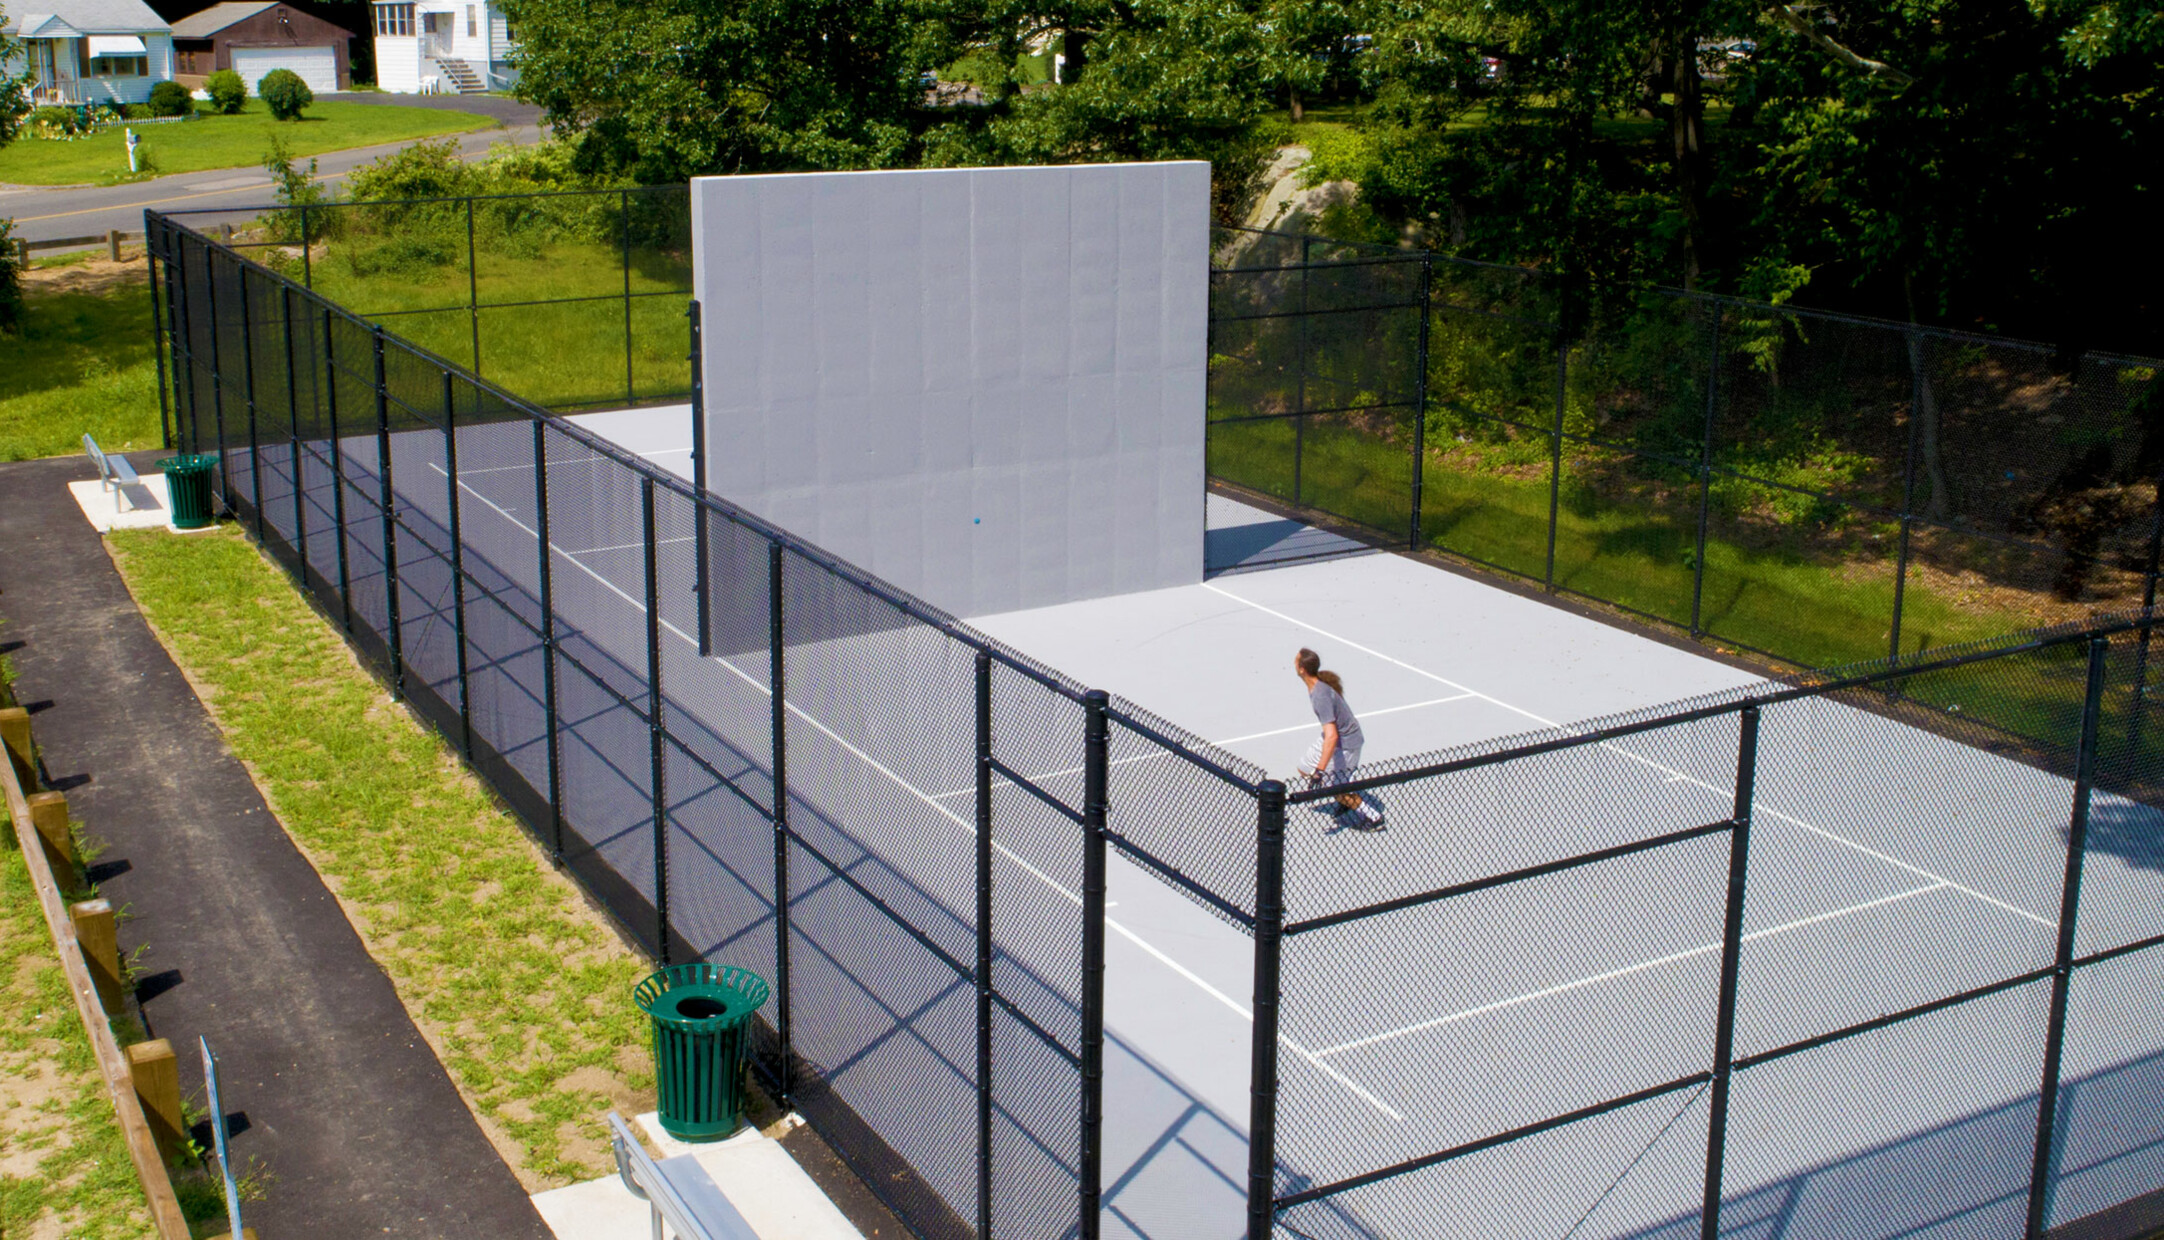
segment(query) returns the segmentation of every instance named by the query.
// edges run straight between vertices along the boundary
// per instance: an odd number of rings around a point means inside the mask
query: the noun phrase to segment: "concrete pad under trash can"
[[[68,489],[87,520],[102,534],[117,529],[160,528],[172,530],[173,511],[165,475],[160,471],[141,474],[139,483],[120,488],[116,511],[115,489],[94,479],[68,483]],[[216,528],[214,522],[204,529]],[[174,532],[192,533],[196,530]]]
[[[860,1234],[777,1141],[748,1126],[723,1141],[694,1145],[671,1138],[660,1128],[656,1112],[639,1115],[635,1124],[663,1159],[691,1153],[762,1240],[864,1240]],[[559,1240],[651,1240],[648,1204],[634,1197],[613,1172],[605,1177],[533,1195],[534,1206]]]

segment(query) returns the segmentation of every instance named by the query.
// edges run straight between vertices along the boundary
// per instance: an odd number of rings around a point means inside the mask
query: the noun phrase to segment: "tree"
[[[938,0],[757,0],[724,6],[694,0],[509,0],[506,13],[521,30],[519,94],[543,107],[551,124],[577,144],[582,167],[657,182],[698,174],[798,168],[815,169],[890,167],[910,162],[918,135],[930,120],[922,106],[922,77],[962,53],[950,10],[967,7]]]
[[[12,242],[13,219],[0,219],[0,331],[12,331],[19,320],[22,301],[19,260]],[[7,146],[16,136],[24,118],[29,114],[29,74],[27,70],[19,76],[0,76],[0,148]],[[0,65],[7,65],[24,54],[21,42],[7,33],[5,5],[0,5]]]
[[[225,69],[210,74],[205,82],[205,89],[215,110],[222,115],[238,114],[244,106],[247,95],[246,83],[235,70]]]

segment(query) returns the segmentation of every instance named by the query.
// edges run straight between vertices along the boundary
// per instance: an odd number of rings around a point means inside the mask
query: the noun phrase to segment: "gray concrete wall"
[[[695,291],[703,310],[709,484],[715,492],[962,617],[1199,582],[1203,567],[1209,166],[1174,163],[721,177],[694,179]]]

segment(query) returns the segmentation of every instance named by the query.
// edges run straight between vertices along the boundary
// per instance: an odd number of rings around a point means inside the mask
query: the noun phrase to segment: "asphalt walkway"
[[[0,186],[0,216],[15,218],[14,236],[30,241],[101,234],[110,230],[141,231],[145,207],[181,210],[248,208],[247,215],[271,202],[273,179],[258,166],[179,173],[130,184],[107,186]],[[431,108],[475,113],[496,119],[498,125],[456,136],[461,158],[476,159],[498,144],[533,145],[543,140],[539,107],[497,96],[395,95],[363,92],[323,96],[345,102]],[[335,187],[356,167],[413,144],[407,140],[316,155],[319,182]]]
[[[518,1182],[491,1146],[324,884],[291,842],[182,675],[149,629],[65,484],[96,476],[81,458],[0,464],[0,644],[17,668],[16,694],[31,709],[48,785],[66,792],[71,809],[108,848],[95,871],[104,895],[129,912],[119,931],[124,953],[143,945],[142,1013],[152,1035],[170,1039],[179,1053],[183,1091],[200,1097],[199,1033],[217,1050],[237,1160],[258,1159],[272,1174],[268,1200],[248,1206],[247,1222],[262,1235],[317,1240],[495,1238],[547,1240],[550,1235]]]

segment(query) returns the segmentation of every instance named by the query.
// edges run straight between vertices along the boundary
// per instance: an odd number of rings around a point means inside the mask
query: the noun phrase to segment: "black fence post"
[[[160,407],[161,445],[170,452],[174,443],[172,408],[167,387],[166,355],[171,339],[167,329],[166,315],[162,312],[159,291],[159,280],[161,267],[170,275],[170,262],[162,262],[158,243],[162,241],[153,213],[145,209],[145,247],[146,275],[150,293],[153,348]]]
[[[398,573],[396,530],[397,526],[385,363],[385,341],[383,328],[377,324],[372,331],[374,375],[374,394],[376,410],[387,627],[386,637],[390,664],[390,690],[394,701],[404,699],[404,670],[400,616],[400,581]]]
[[[629,202],[630,190],[620,191],[620,225],[622,248],[623,319],[625,338],[626,405],[635,403],[635,384],[633,364],[633,328],[631,282],[631,218]]]
[[[2049,1015],[2039,1098],[2026,1234],[2032,1240],[2042,1240],[2048,1227],[2056,1159],[2057,1109],[2066,1019],[2077,934],[2078,908],[2099,739],[2102,697],[2110,642],[2100,635],[2089,641],[2085,698],[2068,831]]]
[[[659,586],[657,569],[655,481],[650,477],[641,477],[643,536],[644,597],[646,616],[649,754],[655,896],[657,960],[664,968],[671,964],[665,768],[666,750],[665,718],[661,666]]]
[[[1423,506],[1426,409],[1427,404],[1433,267],[1432,256],[1424,255],[1420,262],[1421,295],[1419,301],[1420,322],[1418,331],[1417,364],[1413,425],[1411,434],[1412,458],[1409,540],[1409,550],[1419,551],[1423,544],[1422,520]]]
[[[166,247],[165,272],[167,313],[170,326],[167,346],[171,356],[174,411],[175,450],[185,453],[198,453],[200,441],[199,417],[194,392],[195,359],[188,336],[192,329],[187,291],[185,249],[187,240],[160,218],[159,230]],[[146,210],[146,222],[155,214]]]
[[[1719,1240],[1726,1139],[1733,1060],[1734,1030],[1747,883],[1748,857],[1760,723],[1760,706],[1748,702],[1739,713],[1739,742],[1730,836],[1731,848],[1709,1109],[1709,1124],[1701,1224],[1702,1240]]]
[[[1555,412],[1551,440],[1551,470],[1547,540],[1543,584],[1546,591],[1553,592],[1556,588],[1556,557],[1559,511],[1560,482],[1568,377],[1568,345],[1559,336],[1556,352]]]
[[[240,288],[240,316],[242,336],[244,375],[244,394],[247,423],[250,469],[255,531],[259,542],[263,541],[265,529],[258,408],[253,346],[252,307],[248,293],[248,268],[236,260],[236,267]]]
[[[451,575],[456,672],[459,696],[460,750],[468,764],[473,760],[473,735],[470,705],[470,680],[464,597],[463,553],[459,474],[456,435],[456,381],[453,372],[447,368],[442,373],[443,433],[448,511],[448,538]]]
[[[298,404],[297,375],[298,368],[294,337],[295,328],[290,285],[281,283],[280,290],[286,352],[287,389],[289,432],[289,464],[293,489],[294,546],[301,582],[305,588],[308,578],[307,527],[301,428]]]
[[[2160,563],[2164,558],[2164,473],[2156,481],[2157,500],[2148,544],[2144,575],[2143,620],[2137,629],[2137,646],[2129,707],[2126,743],[2129,753],[2140,754],[2146,713],[2148,667],[2153,628],[2153,612],[2156,600]]]
[[[1298,369],[1293,424],[1294,434],[1292,484],[1292,504],[1297,507],[1302,503],[1304,451],[1304,432],[1306,421],[1305,387],[1309,366],[1310,332],[1309,301],[1309,283],[1311,275],[1311,237],[1303,234],[1301,238],[1298,355]]]
[[[1910,344],[1905,353],[1912,361],[1911,401],[1908,418],[1909,428],[1899,526],[1895,588],[1889,632],[1889,660],[1897,660],[1901,655],[1900,638],[1904,607],[1906,575],[1911,550],[1916,468],[1920,430],[1924,377],[1914,361],[1922,356],[1921,347],[1914,341],[1914,329],[1910,327],[1905,334]]]
[[[466,200],[466,227],[469,252],[469,309],[473,373],[476,378],[482,377],[481,344],[479,329],[477,277],[477,248],[475,240],[475,218],[474,199],[469,195]]]
[[[709,512],[704,499],[708,492],[703,395],[702,332],[700,303],[692,299],[687,306],[690,346],[690,401],[693,487],[700,500],[695,509],[695,585],[698,652],[702,658],[712,654],[710,582],[710,551]]]
[[[311,234],[309,225],[310,217],[310,207],[304,204],[298,208],[300,223],[300,244],[302,251],[304,287],[311,290],[313,286],[312,275]]]
[[[335,349],[335,314],[326,307],[322,316],[324,329],[325,409],[333,488],[332,497],[332,518],[336,534],[336,571],[342,629],[350,636],[353,631],[348,540],[345,512],[345,479],[343,469],[343,452],[337,410],[338,370]]]
[[[225,391],[222,372],[221,334],[216,293],[217,278],[215,268],[218,253],[207,241],[203,244],[205,277],[206,324],[210,347],[209,372],[213,411],[213,428],[219,472],[219,501],[229,514],[234,510],[223,406]]]
[[[989,1240],[992,1235],[992,1096],[993,1036],[992,1015],[993,919],[992,778],[993,774],[992,663],[989,652],[979,649],[975,655],[976,761],[975,773],[976,944],[977,1122],[978,1167],[977,1240]]]
[[[1691,636],[1696,637],[1703,635],[1702,609],[1706,550],[1710,512],[1711,463],[1715,430],[1721,360],[1720,343],[1721,310],[1717,302],[1712,307],[1709,365],[1700,457],[1698,471],[1700,498],[1693,563],[1694,579],[1690,626]]]
[[[1107,812],[1109,761],[1108,694],[1093,689],[1084,695],[1084,743],[1082,929],[1080,1040],[1080,1130],[1078,1165],[1078,1240],[1096,1240],[1100,1233],[1103,1100],[1105,929],[1107,878]]]
[[[553,602],[552,553],[550,537],[550,511],[547,486],[546,424],[538,419],[532,422],[536,511],[536,539],[543,674],[547,774],[552,866],[561,867],[564,860],[564,828],[557,679],[556,629]]]
[[[1275,1165],[1280,974],[1284,918],[1283,881],[1286,788],[1281,782],[1267,779],[1258,786],[1252,1049],[1247,1204],[1249,1240],[1267,1240],[1274,1232]]]
[[[774,894],[776,949],[777,1102],[787,1108],[793,1092],[793,1044],[790,953],[789,800],[787,776],[784,593],[784,548],[779,541],[769,543],[770,709]]]

